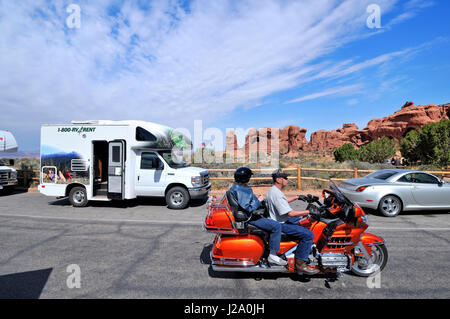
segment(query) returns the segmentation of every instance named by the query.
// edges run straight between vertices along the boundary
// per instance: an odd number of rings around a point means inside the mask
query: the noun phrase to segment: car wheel
[[[387,217],[394,217],[398,215],[402,210],[402,205],[401,200],[397,197],[393,195],[389,195],[385,196],[381,199],[378,207],[378,211],[382,214]]]
[[[188,204],[190,200],[190,196],[187,190],[181,186],[177,186],[172,188],[167,192],[166,197],[166,201],[169,208],[174,209],[184,209]]]
[[[84,207],[86,206],[88,202],[86,189],[83,187],[75,187],[73,188],[72,188],[69,194],[69,200],[71,204],[75,207]]]

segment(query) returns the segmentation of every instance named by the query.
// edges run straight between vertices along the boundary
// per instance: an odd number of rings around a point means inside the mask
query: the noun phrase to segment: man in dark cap
[[[267,205],[271,219],[275,220],[281,223],[282,227],[282,232],[286,234],[291,235],[299,239],[299,243],[295,252],[296,266],[296,273],[312,275],[319,272],[319,270],[309,267],[307,263],[313,243],[313,234],[310,230],[299,225],[299,220],[303,217],[309,214],[309,210],[294,210],[290,207],[289,203],[298,199],[298,196],[294,196],[286,197],[282,190],[287,186],[289,174],[283,173],[280,169],[272,173],[273,182],[273,186],[269,189],[266,200]]]

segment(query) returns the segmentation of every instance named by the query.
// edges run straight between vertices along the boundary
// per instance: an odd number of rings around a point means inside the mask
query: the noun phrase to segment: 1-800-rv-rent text
[[[181,209],[187,206],[191,198],[207,198],[210,189],[209,172],[205,169],[189,166],[178,157],[174,150],[174,131],[168,127],[149,122],[139,121],[101,121],[74,121],[70,124],[50,125],[43,125],[41,129],[41,162],[39,191],[47,196],[68,197],[73,206],[83,207],[91,200],[114,200],[133,199],[140,196],[148,196],[165,197],[169,208]],[[191,143],[186,137],[182,136],[184,144]],[[176,141],[182,135],[177,134]]]

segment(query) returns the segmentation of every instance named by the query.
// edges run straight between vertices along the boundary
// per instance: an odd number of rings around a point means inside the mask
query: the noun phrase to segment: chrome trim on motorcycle
[[[377,245],[381,245],[385,244],[385,241],[380,241],[376,242],[366,244],[369,246],[369,247]]]
[[[284,266],[275,266],[265,267],[258,265],[246,267],[218,266],[214,264],[211,264],[212,268],[215,271],[232,272],[236,271],[239,272],[268,272],[266,273],[273,272],[286,272],[289,270]]]

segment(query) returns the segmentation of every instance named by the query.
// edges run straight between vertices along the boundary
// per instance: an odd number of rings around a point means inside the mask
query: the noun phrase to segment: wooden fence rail
[[[368,170],[353,168],[355,169],[336,169],[314,168],[304,168],[299,165],[295,166],[297,167],[285,168],[282,169],[283,172],[296,172],[296,175],[291,176],[296,178],[297,189],[301,190],[302,184],[302,180],[310,180],[326,182],[333,181],[343,181],[349,178],[331,178],[327,179],[323,178],[302,176],[302,172],[331,172],[352,173],[352,178],[358,178],[361,174],[365,174],[372,173],[378,170]],[[443,169],[439,171],[424,171],[436,175],[440,175],[442,179],[446,176],[450,176],[450,170]],[[213,180],[220,181],[220,180],[227,181],[232,181],[235,179],[232,177],[210,177],[210,180],[215,181]],[[210,172],[234,172],[236,169],[209,169]],[[273,177],[269,176],[267,177],[254,177],[251,179],[257,181],[266,180],[271,181]],[[266,172],[271,173],[274,169],[252,169],[252,171],[257,172]]]
[[[330,181],[342,181],[349,178],[331,178],[327,179],[323,178],[315,177],[302,176],[302,172],[329,172],[352,173],[352,178],[357,178],[362,174],[369,174],[378,170],[366,170],[354,168],[355,169],[335,169],[313,168],[305,168],[300,165],[295,167],[285,168],[282,169],[283,172],[296,172],[292,177],[295,177],[297,189],[301,189],[302,185],[302,180],[310,180],[326,182]],[[19,180],[22,180],[21,185],[28,186],[30,182],[40,182],[39,170],[18,170]],[[450,176],[450,170],[444,168],[439,171],[425,171],[435,175],[440,175],[442,179],[446,176]],[[233,181],[234,177],[210,177],[210,181]],[[207,169],[211,172],[234,172],[236,169]],[[259,181],[265,181],[263,180],[271,181],[273,177],[268,176],[266,177],[253,177],[252,180]],[[255,172],[266,172],[270,175],[273,169],[251,169]]]

